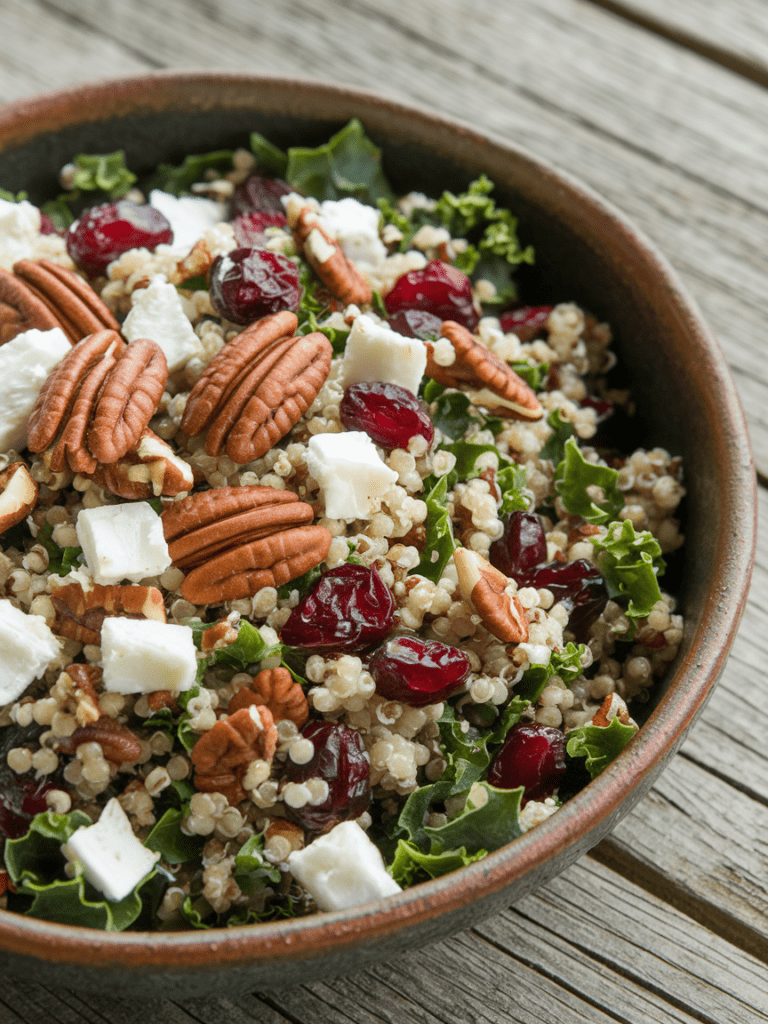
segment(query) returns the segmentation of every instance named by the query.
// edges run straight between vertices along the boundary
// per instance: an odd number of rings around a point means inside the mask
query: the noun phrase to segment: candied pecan
[[[177,456],[172,448],[147,427],[130,451],[113,463],[97,465],[90,475],[94,481],[116,495],[131,500],[146,500],[154,496],[174,496],[192,489],[194,485],[193,469],[184,460]]]
[[[72,271],[47,259],[31,260],[23,259],[14,264],[13,271],[45,306],[73,345],[91,333],[104,329],[119,331],[119,325],[112,313],[89,284]]]
[[[12,464],[0,473],[0,534],[21,521],[34,509],[38,498],[38,485],[31,476],[26,465],[20,461]]]
[[[308,719],[309,712],[307,699],[299,683],[295,681],[288,670],[282,666],[272,669],[266,669],[256,675],[249,686],[242,687],[232,698],[229,705],[230,714],[242,708],[252,705],[268,707],[275,722],[290,720],[300,729]]]
[[[510,580],[479,554],[467,548],[457,548],[453,555],[458,576],[459,588],[464,600],[473,605],[488,630],[499,639],[507,643],[525,642],[528,638],[528,624],[524,609],[518,597],[507,592]]]
[[[56,634],[87,644],[99,645],[101,628],[104,618],[115,615],[127,618],[152,619],[165,622],[166,618],[163,595],[157,588],[138,585],[95,585],[87,591],[77,582],[58,588],[51,593],[51,598],[56,614],[53,630]]]
[[[217,722],[212,729],[201,735],[190,752],[190,757],[195,767],[194,786],[201,792],[222,792],[231,804],[236,804],[247,797],[242,782],[253,760],[272,761],[277,743],[277,730],[268,707],[244,707],[228,717]]]
[[[286,209],[288,221],[297,247],[331,293],[345,306],[352,304],[363,306],[372,302],[372,292],[364,276],[346,256],[338,242],[321,225],[317,213],[312,206],[296,194],[292,194]]]
[[[58,749],[70,755],[74,754],[79,746],[85,743],[95,742],[99,744],[105,759],[117,764],[137,762],[142,753],[142,744],[138,737],[129,729],[115,719],[102,715],[95,723],[76,729],[70,736],[58,738],[56,742]]]

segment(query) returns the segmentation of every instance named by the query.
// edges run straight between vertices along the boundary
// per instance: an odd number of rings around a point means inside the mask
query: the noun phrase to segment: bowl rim
[[[369,936],[375,941],[459,909],[476,900],[498,893],[534,867],[542,868],[566,847],[579,847],[585,819],[591,829],[625,809],[638,782],[671,757],[708,698],[726,660],[746,602],[756,542],[756,483],[744,413],[722,351],[680,279],[653,242],[611,203],[574,177],[523,147],[422,106],[395,101],[372,91],[345,87],[313,79],[192,70],[160,72],[88,82],[13,102],[0,109],[0,153],[51,131],[140,111],[163,111],[167,103],[194,87],[220,100],[243,90],[243,107],[260,108],[282,97],[281,113],[287,93],[322,99],[353,116],[366,117],[363,108],[380,118],[429,126],[539,174],[587,209],[591,217],[618,233],[666,283],[669,301],[683,319],[713,382],[712,406],[724,429],[725,448],[731,454],[727,503],[732,525],[718,534],[716,552],[724,579],[714,582],[707,594],[707,612],[648,722],[609,768],[541,825],[475,863],[443,877],[411,887],[400,894],[347,910],[223,930],[176,932],[108,932],[45,921],[0,910],[0,949],[56,963],[87,966],[99,958],[134,972],[150,966],[216,970],[226,966],[312,959],[356,945]],[[706,636],[717,636],[717,644],[705,643]]]

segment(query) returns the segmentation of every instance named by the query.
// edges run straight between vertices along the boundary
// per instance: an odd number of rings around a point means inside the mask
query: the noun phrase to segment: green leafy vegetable
[[[574,428],[572,423],[562,418],[560,408],[553,409],[547,418],[547,424],[552,428],[553,432],[542,447],[539,458],[551,460],[557,466],[565,457],[565,445],[569,438],[574,435]]]
[[[293,188],[307,196],[311,196],[321,201],[338,199],[349,196],[374,206],[380,197],[394,202],[395,196],[384,175],[381,166],[381,152],[367,137],[360,121],[354,118],[326,143],[314,149],[295,147],[288,150],[285,178]]]
[[[48,553],[49,561],[49,571],[56,575],[65,576],[73,569],[79,566],[83,548],[73,546],[61,547],[52,540],[53,526],[47,522],[39,531],[37,541],[42,544]]]
[[[447,477],[441,477],[434,485],[424,499],[427,506],[427,517],[425,522],[426,538],[424,552],[418,566],[409,572],[421,575],[433,582],[439,580],[456,546],[453,536],[452,523],[445,504],[447,489]]]
[[[453,440],[461,438],[472,424],[477,422],[477,418],[472,414],[473,407],[467,395],[460,392],[456,391],[440,395],[436,400],[436,407],[432,417],[434,427]]]
[[[285,177],[288,161],[287,155],[257,132],[252,132],[250,136],[250,147],[255,158],[258,172],[264,175],[281,178]]]
[[[189,192],[193,184],[205,180],[207,171],[224,172],[231,169],[233,152],[229,150],[221,150],[204,154],[188,155],[179,166],[160,164],[150,186],[151,187],[178,197]]]
[[[549,679],[557,675],[566,685],[570,685],[582,672],[582,660],[586,651],[585,645],[569,642],[564,649],[552,652],[547,664],[534,663],[525,671],[521,680],[515,687],[515,694],[535,704]]]
[[[423,875],[433,878],[439,877],[486,857],[488,851],[483,849],[473,854],[468,854],[465,848],[444,851],[437,853],[424,853],[413,843],[404,839],[399,839],[393,861],[389,869],[394,880],[404,888],[413,884]]]
[[[585,765],[593,780],[609,764],[614,760],[632,738],[637,730],[631,725],[623,725],[618,718],[613,718],[607,726],[586,725],[571,731],[568,735],[566,746],[567,753],[572,757],[585,757]]]
[[[571,437],[564,444],[564,457],[557,466],[554,478],[555,488],[569,512],[583,517],[587,522],[601,524],[616,518],[624,503],[623,497],[617,486],[618,473],[614,469],[589,462],[582,455],[575,438]],[[591,487],[600,487],[604,494],[604,500],[599,504],[591,499],[586,490]]]
[[[525,468],[514,463],[510,463],[497,471],[496,483],[501,492],[501,503],[498,514],[502,515],[517,510],[524,511],[528,509],[530,503],[528,498],[523,492],[527,485],[527,473]]]
[[[453,237],[471,237],[475,229],[481,228],[483,233],[477,244],[478,255],[494,256],[511,265],[534,262],[533,247],[521,248],[517,235],[517,219],[506,208],[498,208],[490,195],[495,187],[485,174],[471,183],[467,191],[457,196],[447,191],[438,199],[435,209],[435,214],[442,225],[448,229]]]
[[[187,835],[180,828],[185,815],[184,810],[169,808],[152,829],[144,844],[149,849],[160,853],[162,859],[169,864],[180,864],[198,859],[206,840],[205,836]]]
[[[515,697],[507,705],[490,728],[481,731],[475,728],[465,729],[466,724],[457,719],[453,705],[446,704],[442,715],[438,722],[441,739],[441,748],[447,763],[444,773],[440,781],[441,785],[449,784],[448,789],[442,793],[442,798],[467,791],[474,783],[483,779],[496,751],[504,741],[508,732],[519,720],[529,702],[527,697]]]
[[[519,376],[537,393],[541,391],[549,374],[550,367],[548,363],[539,363],[524,361],[515,361],[509,364],[511,369]]]
[[[262,890],[269,884],[277,885],[280,881],[281,875],[280,870],[263,858],[264,838],[263,832],[251,837],[241,848],[235,858],[233,875],[241,891],[249,895]]]
[[[117,199],[125,195],[136,181],[136,176],[125,166],[125,154],[122,149],[110,154],[79,154],[73,161],[75,169],[72,181],[72,188],[77,191],[101,191],[106,193],[110,199]]]
[[[636,627],[637,620],[646,617],[661,598],[657,577],[662,574],[666,568],[659,543],[649,530],[636,534],[630,519],[610,524],[606,538],[590,538],[597,552],[597,563],[606,580],[610,598],[629,597],[626,615],[632,622],[632,636]]]
[[[472,855],[483,851],[492,852],[521,834],[522,830],[519,823],[520,806],[524,788],[520,787],[510,790],[499,789],[481,781],[471,788],[462,812],[442,826],[435,828],[425,826],[424,831],[431,842],[430,853],[443,852],[449,850],[464,849]]]
[[[18,203],[27,199],[29,194],[25,191],[20,191],[15,194],[7,190],[0,188],[0,199],[14,203]]]

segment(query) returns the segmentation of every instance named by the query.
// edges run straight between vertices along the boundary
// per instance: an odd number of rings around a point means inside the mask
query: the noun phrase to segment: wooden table
[[[583,179],[624,210],[659,244],[696,297],[727,354],[749,420],[760,482],[768,476],[768,375],[765,361],[768,247],[768,11],[764,0],[285,0],[120,0],[3,0],[0,102],[77,82],[165,68],[227,69],[327,79],[428,106],[524,145]],[[352,977],[230,999],[137,1005],[75,992],[51,993],[42,976],[0,989],[0,1024],[132,1024],[287,1024],[482,1022],[744,1024],[768,1020],[768,776],[766,702],[761,698],[768,647],[768,535],[762,533],[750,603],[724,677],[686,743],[651,794],[599,847],[542,891],[471,931]],[[768,518],[768,496],[760,491],[761,524]]]

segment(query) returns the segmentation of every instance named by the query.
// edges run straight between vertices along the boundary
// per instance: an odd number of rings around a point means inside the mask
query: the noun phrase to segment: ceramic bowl
[[[256,129],[279,146],[319,144],[355,115],[384,152],[384,166],[397,191],[459,189],[484,170],[497,185],[497,197],[520,216],[520,237],[537,249],[536,271],[521,280],[525,298],[573,299],[612,325],[642,413],[644,445],[659,444],[685,457],[687,495],[681,601],[687,623],[683,645],[638,736],[605,772],[548,821],[474,865],[387,899],[344,912],[228,930],[169,934],[105,933],[54,924],[0,911],[0,969],[57,985],[168,997],[272,987],[348,972],[467,928],[544,885],[605,836],[647,791],[679,746],[723,668],[745,602],[753,554],[755,497],[754,476],[742,412],[721,351],[677,277],[651,244],[615,210],[582,185],[518,147],[485,136],[461,124],[369,94],[316,83],[213,73],[171,73],[83,86],[0,108],[0,187],[25,191],[38,202],[58,192],[57,172],[75,153],[125,150],[129,167],[148,171],[160,162],[179,162],[186,154],[239,145]]]

